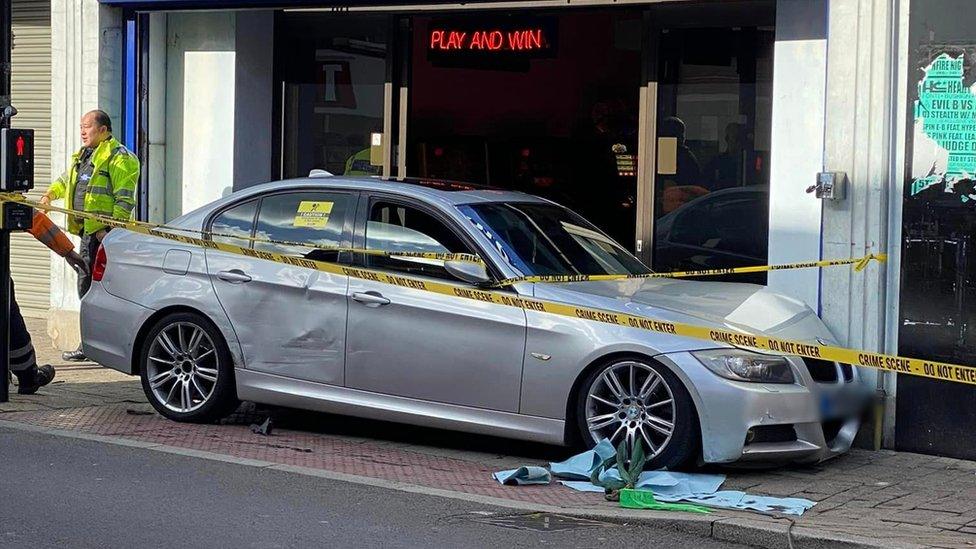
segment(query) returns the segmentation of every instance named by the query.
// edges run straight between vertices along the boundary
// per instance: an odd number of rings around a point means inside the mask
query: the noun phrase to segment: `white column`
[[[155,110],[165,111],[165,150],[155,152],[164,163],[159,169],[164,185],[165,207],[164,218],[168,220],[226,195],[235,189],[271,180],[273,89],[272,85],[274,13],[266,10],[170,13],[166,19],[166,58],[160,72],[164,72],[165,88],[150,98]],[[157,88],[150,82],[151,97]]]
[[[168,37],[165,109],[166,113],[165,218],[169,220],[220,197],[226,189],[233,187],[234,106],[235,102],[236,46],[235,15],[234,11],[170,13],[167,20]]]
[[[805,192],[823,166],[824,128],[824,110],[827,57],[827,0],[779,0],[776,9],[776,38],[774,54],[769,230],[769,264],[810,261],[820,258],[822,203],[812,195]],[[820,295],[820,273],[815,269],[772,271],[768,277],[768,287],[803,301],[818,311]]]
[[[898,247],[888,239],[888,196],[899,199],[898,186],[891,176],[892,88],[892,0],[832,0],[830,4],[826,116],[825,166],[827,170],[847,172],[849,180],[847,199],[840,201],[829,201],[824,204],[824,256],[841,258],[861,256],[870,252],[889,252],[889,246]],[[884,350],[887,303],[897,301],[897,295],[886,295],[887,269],[897,269],[897,265],[872,263],[864,272],[844,268],[824,269],[823,276],[822,317],[841,342],[851,347],[876,351]]]
[[[80,147],[79,122],[82,115],[89,110],[99,108],[106,111],[115,121],[121,122],[122,78],[123,59],[121,10],[100,5],[97,0],[52,0],[52,174],[60,174],[66,169],[71,154]],[[75,348],[80,338],[77,313],[79,306],[76,290],[76,275],[59,257],[53,257],[51,279],[51,310],[48,320],[48,330],[57,347],[65,350]]]

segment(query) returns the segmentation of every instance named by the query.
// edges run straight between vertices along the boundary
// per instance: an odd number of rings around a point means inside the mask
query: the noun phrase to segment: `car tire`
[[[236,393],[233,364],[226,342],[216,327],[202,315],[189,312],[169,314],[156,322],[142,342],[139,358],[140,375],[144,392],[151,405],[163,416],[179,422],[206,423],[222,419],[234,411],[239,404]]]
[[[576,416],[579,436],[587,448],[595,447],[599,438],[611,438],[615,448],[627,437],[640,438],[647,456],[646,470],[682,468],[692,463],[697,457],[701,435],[697,415],[689,393],[677,376],[666,367],[650,359],[632,357],[622,358],[618,357],[600,364],[592,370],[581,385],[576,396]],[[607,376],[612,372],[617,382],[614,388],[609,387],[616,382]],[[644,390],[648,393],[643,399],[639,398]],[[666,437],[663,431],[670,431]]]

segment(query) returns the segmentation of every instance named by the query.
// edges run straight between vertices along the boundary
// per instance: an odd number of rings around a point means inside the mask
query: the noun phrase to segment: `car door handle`
[[[352,294],[352,298],[356,301],[364,304],[368,306],[377,306],[389,304],[391,301],[377,292],[370,291],[368,292],[357,292]]]
[[[242,271],[238,269],[234,269],[226,271],[221,271],[217,273],[217,277],[222,280],[233,283],[244,283],[252,281],[252,277],[246,274]]]

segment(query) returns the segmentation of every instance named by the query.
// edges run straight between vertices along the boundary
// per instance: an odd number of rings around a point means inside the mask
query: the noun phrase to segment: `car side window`
[[[250,247],[250,242],[247,238],[251,236],[258,200],[253,200],[235,206],[224,211],[215,218],[211,224],[212,241],[246,247]]]
[[[471,249],[446,225],[429,214],[413,207],[391,202],[376,202],[371,206],[365,234],[367,248],[391,252],[473,253]],[[444,268],[441,260],[407,257],[367,255],[367,266],[374,268],[455,280]]]
[[[337,247],[342,245],[345,222],[355,209],[355,195],[333,192],[316,192],[308,191],[273,194],[262,199],[257,218],[255,238],[282,242],[308,244],[312,246],[273,243],[256,241],[253,246],[257,250],[301,256],[322,261],[336,261],[339,253],[311,247]]]

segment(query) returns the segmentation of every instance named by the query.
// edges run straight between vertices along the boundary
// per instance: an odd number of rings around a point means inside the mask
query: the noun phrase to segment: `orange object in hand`
[[[71,242],[61,229],[56,226],[50,218],[41,211],[35,210],[33,217],[32,227],[29,232],[39,241],[56,253],[63,257],[72,251],[74,247]]]

